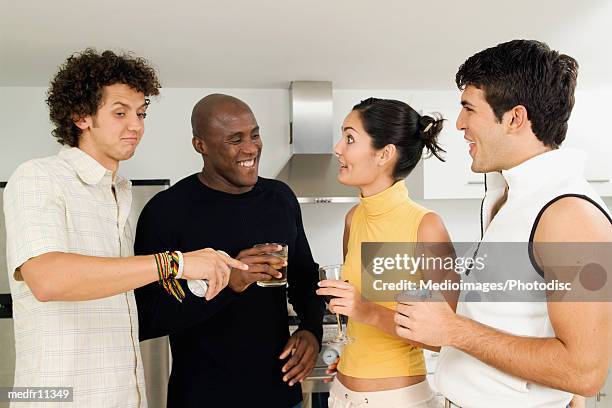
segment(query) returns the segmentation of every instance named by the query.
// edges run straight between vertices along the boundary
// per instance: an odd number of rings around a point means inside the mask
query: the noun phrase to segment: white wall
[[[48,117],[48,111],[44,102],[46,89],[24,87],[14,88],[0,87],[0,180],[6,181],[18,164],[31,158],[45,156],[57,152],[57,146],[50,134],[51,129]]]
[[[174,89],[163,89],[159,98],[154,98],[148,112],[145,135],[134,157],[121,164],[120,171],[129,178],[169,178],[173,183],[201,168],[201,158],[192,150],[191,141],[190,115],[192,106],[203,96],[212,92],[228,93],[242,99],[251,106],[261,127],[264,144],[260,170],[260,174],[265,177],[272,177],[278,172],[290,155],[288,140],[289,124],[289,91],[281,89]],[[50,134],[51,126],[48,119],[48,111],[44,102],[46,89],[39,87],[3,87],[0,91],[0,180],[6,180],[18,164],[31,158],[55,154],[59,147]],[[344,217],[352,205],[338,204],[304,204],[302,208],[305,227],[316,259],[322,264],[337,263],[341,261],[341,242]],[[455,100],[457,92],[431,92],[348,90],[335,90],[334,95],[334,127],[339,130],[344,117],[359,100],[372,95],[381,97],[401,99],[419,106],[433,105],[442,98]],[[430,201],[423,203],[439,212],[443,217],[454,239],[469,240],[477,238],[478,226],[476,222],[479,204],[477,200]]]
[[[252,107],[261,128],[264,145],[260,173],[263,177],[273,177],[289,157],[290,151],[288,142],[289,122],[289,90],[279,89],[169,89],[162,89],[162,95],[158,100],[154,99],[147,118],[145,135],[134,157],[121,165],[120,170],[128,178],[169,178],[172,183],[201,169],[201,159],[193,150],[191,144],[190,111],[195,102],[208,93],[215,92],[227,93],[242,99]],[[36,87],[0,87],[0,180],[6,180],[18,164],[31,158],[55,154],[59,147],[51,135],[47,109],[44,101],[46,88]],[[342,260],[341,245],[344,216],[352,205],[340,204],[303,204],[302,208],[304,223],[315,258],[322,264],[338,263]],[[336,90],[333,95],[334,101],[334,127],[339,131],[343,118],[358,101],[370,96],[400,99],[409,103],[416,109],[426,109],[439,105],[442,100],[446,104],[458,102],[459,93],[455,91],[361,90]],[[478,216],[480,201],[475,199],[457,200],[423,200],[422,204],[436,211],[442,216],[453,239],[457,241],[469,241],[479,238]],[[454,118],[449,118],[450,125],[454,125]],[[612,206],[612,197],[606,203]]]
[[[160,98],[154,98],[148,112],[145,135],[134,157],[120,165],[120,172],[130,179],[151,178],[169,178],[173,183],[190,174],[200,170],[202,166],[201,157],[192,149],[190,118],[192,106],[202,97],[213,92],[228,93],[242,99],[252,107],[262,131],[265,145],[260,170],[262,176],[271,177],[278,172],[289,156],[289,103],[287,90],[271,89],[175,89],[162,89]],[[0,180],[7,180],[18,164],[32,158],[55,154],[60,147],[50,133],[52,128],[48,118],[48,111],[44,101],[46,89],[38,87],[0,87]]]

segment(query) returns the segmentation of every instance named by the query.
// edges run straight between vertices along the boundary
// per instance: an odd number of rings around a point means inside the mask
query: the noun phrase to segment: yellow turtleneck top
[[[409,199],[406,183],[402,180],[397,182],[387,189],[373,196],[361,198],[360,204],[356,207],[352,217],[346,257],[342,270],[342,279],[347,280],[361,292],[361,242],[417,242],[418,228],[423,216],[430,211]],[[426,371],[422,349],[413,346],[398,337],[386,333],[372,326],[348,319],[347,335],[353,338],[354,342],[345,346],[337,370],[345,375],[360,378],[387,378],[392,377],[425,375]],[[375,302],[392,310],[395,310],[396,302]]]

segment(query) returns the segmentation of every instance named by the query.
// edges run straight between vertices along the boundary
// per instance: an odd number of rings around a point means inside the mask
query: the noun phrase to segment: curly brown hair
[[[85,116],[96,114],[101,102],[103,87],[115,84],[125,84],[147,96],[158,95],[161,86],[154,69],[145,59],[128,54],[118,55],[108,50],[98,53],[94,49],[88,48],[81,52],[73,54],[65,61],[52,81],[48,90],[46,102],[49,107],[51,120],[55,126],[52,134],[60,144],[77,147],[81,131],[74,123],[75,119]]]

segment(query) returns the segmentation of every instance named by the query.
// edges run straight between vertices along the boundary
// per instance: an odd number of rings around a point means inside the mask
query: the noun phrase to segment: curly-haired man
[[[133,232],[128,220],[131,203],[130,182],[117,174],[119,162],[131,158],[143,134],[149,95],[158,95],[160,86],[154,70],[145,60],[108,51],[101,53],[89,49],[68,58],[52,81],[47,101],[55,128],[53,134],[61,144],[66,146],[58,155],[29,161],[19,166],[8,182],[4,195],[7,241],[7,259],[14,312],[16,358],[15,387],[72,387],[75,407],[146,407],[143,370],[138,341],[138,320],[133,289],[158,280],[167,288],[175,287],[175,278],[208,279],[209,286],[206,298],[213,298],[227,283],[231,266],[246,269],[245,265],[211,249],[187,253],[173,252],[148,256],[133,257]]]

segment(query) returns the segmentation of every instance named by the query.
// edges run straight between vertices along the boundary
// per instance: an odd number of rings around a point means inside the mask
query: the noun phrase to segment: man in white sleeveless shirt
[[[462,92],[461,103],[463,107],[456,124],[469,144],[473,172],[486,173],[487,191],[482,207],[483,245],[493,242],[524,243],[526,248],[542,243],[587,243],[592,246],[612,243],[612,220],[608,209],[582,176],[584,157],[580,152],[559,148],[565,138],[568,120],[573,107],[578,65],[574,59],[552,50],[545,44],[537,41],[515,40],[482,51],[469,58],[459,69],[455,80]],[[445,302],[405,302],[397,306],[397,334],[409,340],[441,347],[435,382],[436,387],[446,398],[448,407],[566,407],[574,395],[592,396],[598,392],[606,378],[612,352],[612,303],[589,301],[586,296],[573,302],[552,300],[512,302],[467,301],[463,292],[455,315]],[[544,277],[541,264],[547,255],[524,249],[507,266],[488,270],[498,275],[510,272],[521,278],[535,281]]]

